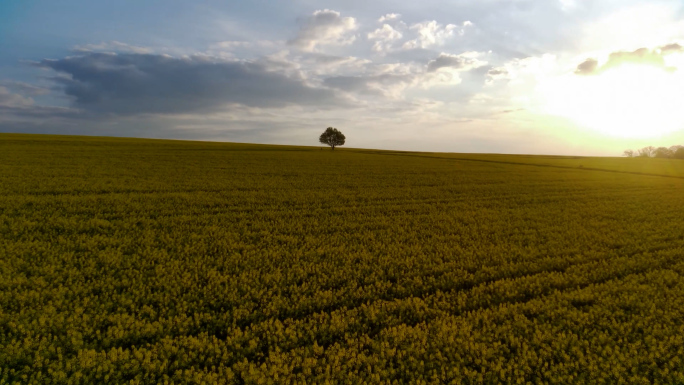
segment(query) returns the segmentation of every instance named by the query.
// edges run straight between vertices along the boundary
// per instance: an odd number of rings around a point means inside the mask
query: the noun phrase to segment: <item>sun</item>
[[[542,97],[545,112],[569,118],[580,125],[614,137],[633,138],[645,138],[656,137],[684,129],[684,115],[681,111],[684,107],[684,77],[675,70],[640,64],[624,64],[592,76],[567,75],[541,85],[539,89]]]

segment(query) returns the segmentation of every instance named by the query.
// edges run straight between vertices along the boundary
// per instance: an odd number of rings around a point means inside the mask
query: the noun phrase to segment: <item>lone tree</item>
[[[335,146],[341,146],[345,144],[345,137],[337,128],[329,127],[320,135],[319,140],[320,143],[325,144],[331,147],[334,152]]]

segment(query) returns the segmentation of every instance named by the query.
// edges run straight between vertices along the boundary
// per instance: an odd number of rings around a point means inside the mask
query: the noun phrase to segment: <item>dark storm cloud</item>
[[[656,67],[668,71],[674,71],[674,68],[667,67],[665,61],[664,56],[673,53],[684,51],[684,47],[676,43],[663,46],[657,49],[651,50],[647,48],[641,48],[634,51],[624,51],[614,52],[610,54],[607,62],[600,67],[596,59],[590,58],[579,64],[575,72],[577,75],[593,75],[626,64],[638,64]]]
[[[56,60],[43,60],[37,65],[59,72],[61,76],[52,78],[74,102],[74,106],[87,111],[120,114],[201,112],[215,110],[232,103],[255,107],[284,107],[290,105],[309,105],[322,106],[343,105],[344,101],[337,98],[333,91],[307,85],[303,79],[291,77],[271,70],[264,64],[241,61],[218,61],[202,56],[177,58],[165,55],[143,54],[131,54],[93,53],[88,55],[69,57]]]

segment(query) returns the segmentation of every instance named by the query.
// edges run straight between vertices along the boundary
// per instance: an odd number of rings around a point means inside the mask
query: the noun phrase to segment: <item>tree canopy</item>
[[[319,137],[319,142],[326,145],[330,146],[333,151],[336,146],[341,146],[345,144],[345,140],[346,138],[344,134],[337,129],[332,127],[328,127]]]
[[[684,159],[684,146],[680,145],[676,145],[668,148],[666,147],[660,147],[648,146],[637,150],[633,150],[629,149],[624,151],[623,155],[627,157],[661,158]]]

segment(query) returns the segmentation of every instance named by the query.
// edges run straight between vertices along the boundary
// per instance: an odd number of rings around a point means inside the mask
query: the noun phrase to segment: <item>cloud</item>
[[[340,13],[333,10],[326,9],[316,11],[310,16],[302,20],[302,24],[297,36],[288,42],[291,45],[305,51],[314,51],[318,46],[327,45],[347,45],[354,42],[355,36],[351,33],[358,28],[356,21],[353,17],[342,17]]]
[[[4,81],[0,81],[0,85],[8,88],[23,95],[34,96],[46,95],[46,94],[50,93],[50,89],[23,82],[10,80],[6,80]]]
[[[483,93],[479,93],[472,95],[472,96],[468,101],[468,103],[473,104],[487,104],[493,101],[495,99],[491,96]]]
[[[243,40],[226,40],[215,42],[210,44],[204,54],[215,57],[227,59],[254,59],[268,55],[273,55],[287,48],[285,40],[255,40],[251,41]],[[185,53],[180,53],[174,56],[180,56]]]
[[[492,86],[496,84],[500,80],[509,80],[513,77],[511,73],[506,67],[502,66],[503,67],[493,67],[488,69],[485,76],[485,85]]]
[[[514,109],[507,109],[500,112],[502,114],[508,114],[517,112],[526,111],[526,109],[524,108],[516,108]]]
[[[387,21],[396,20],[397,20],[402,17],[400,16],[402,15],[395,13],[390,13],[380,17],[378,20],[379,23],[383,23]]]
[[[379,28],[372,32],[368,33],[367,38],[373,40],[380,40],[387,41],[396,40],[402,38],[402,34],[391,26],[387,24],[383,24],[382,28]]]
[[[479,53],[475,52],[467,52],[459,55],[453,55],[445,53],[441,53],[439,57],[429,62],[427,68],[427,72],[434,72],[442,68],[450,68],[463,71],[481,67],[488,63],[478,59]]]
[[[672,43],[674,44],[669,44],[662,47],[660,47],[660,51],[664,54],[667,54],[680,52],[684,52],[684,47],[677,43]]]
[[[323,81],[325,86],[363,95],[393,97],[407,85],[412,83],[414,77],[410,75],[382,74],[383,75],[361,76],[337,76],[328,78]]]
[[[466,28],[471,26],[474,24],[469,21],[464,22],[461,27],[454,24],[449,24],[445,26],[434,20],[429,22],[418,23],[411,26],[410,29],[416,32],[417,38],[406,42],[403,46],[404,49],[427,48],[442,45],[446,42],[446,40],[457,35],[460,36],[464,35]]]
[[[646,48],[640,48],[634,51],[620,51],[611,53],[606,62],[600,66],[598,60],[593,58],[589,58],[577,66],[575,73],[579,75],[594,75],[627,64],[634,64],[652,66],[671,72],[676,69],[666,65],[664,56],[673,53],[682,51],[682,47],[678,44],[671,44],[653,50]]]
[[[357,75],[339,76],[331,76],[323,80],[323,85],[360,96],[382,96],[382,99],[374,98],[374,100],[387,102],[400,100],[409,101],[416,97],[416,92],[426,100],[436,95],[429,95],[428,90],[436,86],[452,85],[462,84],[461,73],[480,66],[483,62],[472,58],[476,53],[466,53],[455,57],[465,62],[461,66],[453,71],[428,71],[424,63],[398,63],[374,65],[367,66],[366,73]],[[455,62],[450,64],[456,66]]]
[[[136,46],[124,43],[117,41],[112,41],[108,42],[104,42],[97,44],[93,44],[79,45],[74,47],[73,50],[77,52],[121,52],[136,53],[143,54],[152,52],[151,48]]]
[[[403,37],[402,33],[398,31],[388,24],[383,24],[383,26],[367,34],[368,40],[375,40],[373,47],[373,50],[377,52],[382,52],[390,49],[393,42]]]
[[[575,73],[579,75],[587,75],[594,74],[597,70],[599,66],[598,64],[598,60],[591,58],[589,58],[577,66]]]
[[[239,49],[272,49],[276,48],[284,42],[280,41],[261,40],[251,41],[244,41],[229,40],[227,41],[221,41],[211,44],[210,47],[211,50],[222,50],[231,51]]]
[[[0,128],[5,127],[8,122],[12,122],[22,124],[52,125],[58,122],[69,122],[73,124],[87,122],[91,123],[100,119],[94,119],[93,115],[85,113],[69,108],[37,105],[30,102],[26,103],[11,105],[3,105],[0,101]]]
[[[660,67],[665,67],[664,59],[660,53],[645,48],[641,48],[631,52],[615,52],[610,54],[608,61],[602,67],[603,70],[613,67],[616,67],[626,63],[642,64]]]
[[[291,59],[296,62],[299,66],[307,69],[308,76],[313,77],[317,75],[330,74],[342,74],[357,73],[363,70],[367,66],[373,63],[372,61],[353,56],[341,56],[312,52],[307,52],[302,55],[298,55]]]
[[[424,67],[405,63],[392,63],[390,64],[382,64],[368,65],[362,74],[331,76],[324,79],[322,84],[328,87],[363,96],[383,96],[383,99],[402,99],[405,95],[402,93],[408,88],[422,82],[424,74]]]
[[[497,76],[504,76],[509,74],[507,73],[509,73],[507,69],[503,67],[494,67],[496,68],[491,68],[487,73],[488,76],[496,77]]]
[[[33,105],[33,99],[29,98],[13,93],[6,87],[0,86],[0,107],[9,107],[13,108],[22,107],[27,107]]]
[[[210,46],[213,49],[223,49],[230,50],[238,48],[248,48],[256,46],[268,46],[270,47],[275,46],[275,42],[265,40],[251,41],[243,41],[229,40],[227,41],[222,41],[214,43]]]
[[[74,107],[91,112],[120,114],[125,115],[151,113],[170,114],[219,110],[231,104],[238,104],[255,107],[270,107],[277,108],[291,105],[342,106],[348,103],[330,90],[312,87],[303,79],[278,72],[261,63],[241,61],[223,61],[204,56],[177,58],[166,55],[90,53],[82,56],[76,56],[55,60],[43,60],[37,65],[57,71],[60,75],[52,78],[73,101]]]

